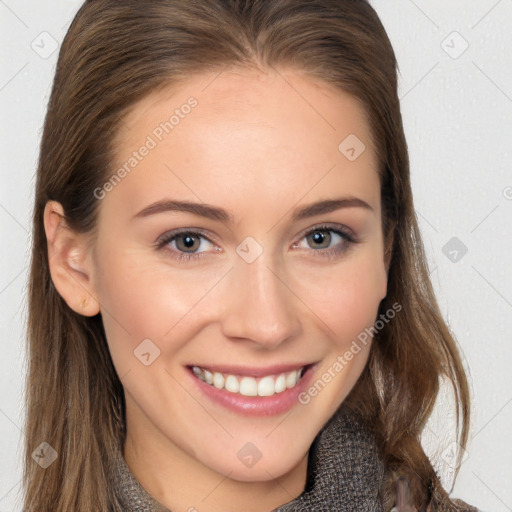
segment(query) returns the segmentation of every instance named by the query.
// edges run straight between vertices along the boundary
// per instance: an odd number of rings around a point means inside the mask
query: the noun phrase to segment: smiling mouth
[[[190,367],[193,375],[200,380],[207,384],[220,390],[225,390],[231,393],[251,397],[267,397],[282,393],[296,386],[310,365],[307,365],[294,370],[273,375],[268,375],[256,378],[251,376],[245,376],[222,373],[213,371],[197,366]]]

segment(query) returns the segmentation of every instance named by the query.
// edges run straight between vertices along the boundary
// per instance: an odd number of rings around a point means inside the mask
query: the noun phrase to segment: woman
[[[124,0],[91,0],[82,5],[62,45],[42,140],[34,213],[34,244],[30,281],[28,407],[26,434],[25,509],[61,511],[145,510],[234,511],[349,511],[475,510],[462,502],[450,500],[420,443],[420,434],[432,410],[442,377],[450,381],[457,399],[460,447],[466,446],[469,417],[469,390],[454,340],[443,320],[432,291],[412,201],[407,150],[397,93],[395,55],[376,13],[366,1]]]

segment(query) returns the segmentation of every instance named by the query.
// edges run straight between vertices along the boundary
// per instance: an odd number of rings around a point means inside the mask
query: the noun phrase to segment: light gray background
[[[453,494],[489,512],[512,511],[512,443],[509,436],[512,423],[512,274],[510,270],[512,247],[512,171],[511,167],[512,103],[512,0],[373,0],[373,4],[380,15],[395,48],[401,72],[400,96],[409,148],[416,207],[430,263],[431,274],[444,315],[462,347],[472,384],[474,411],[471,443]],[[0,50],[1,164],[0,217],[1,234],[0,305],[1,352],[0,373],[0,512],[21,510],[18,494],[21,476],[20,457],[23,416],[24,328],[26,317],[25,295],[29,258],[31,214],[35,171],[42,124],[57,57],[56,49],[81,1],[69,0],[0,0],[1,38]],[[450,482],[450,419],[446,412],[446,401],[441,401],[424,437],[427,452],[434,458],[445,482]],[[445,245],[456,236],[455,245]]]

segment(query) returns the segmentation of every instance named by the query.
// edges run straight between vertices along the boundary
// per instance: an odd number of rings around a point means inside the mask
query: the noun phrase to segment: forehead
[[[308,135],[315,131],[320,139],[325,133],[343,137],[349,129],[370,144],[365,110],[358,98],[295,69],[285,68],[280,70],[270,69],[266,72],[253,70],[235,70],[191,75],[188,79],[182,78],[178,81],[151,93],[134,105],[124,119],[119,132],[119,142],[134,142],[141,130],[148,131],[155,121],[159,123],[168,121],[175,110],[178,115],[190,98],[196,98],[198,105],[191,114],[192,121],[181,123],[180,130],[173,130],[174,139],[178,131],[184,132],[197,117],[206,129],[213,125],[219,128],[223,125],[243,124],[247,127],[258,125],[289,133],[290,139],[300,134]],[[196,132],[200,127],[197,123],[193,127]],[[332,137],[327,137],[327,143],[331,142]]]
[[[146,195],[145,200],[157,199],[156,195],[176,191],[194,198],[211,198],[218,194],[220,200],[225,199],[226,190],[243,194],[272,191],[285,198],[287,191],[297,199],[315,188],[326,193],[334,186],[350,186],[354,194],[371,184],[375,188],[377,163],[364,110],[357,99],[320,81],[290,69],[264,73],[255,71],[234,71],[222,73],[205,73],[152,93],[136,104],[125,118],[115,142],[117,168],[129,161],[134,152],[151,141],[151,150],[130,169],[129,175],[112,195],[119,194],[121,190],[137,203],[137,198]],[[357,159],[350,152],[355,148]]]

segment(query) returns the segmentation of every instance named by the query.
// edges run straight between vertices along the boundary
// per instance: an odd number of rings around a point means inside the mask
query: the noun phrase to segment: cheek
[[[212,292],[225,271],[184,271],[168,265],[162,260],[148,255],[147,251],[121,248],[117,245],[103,244],[101,264],[97,287],[101,303],[103,323],[111,356],[120,377],[129,373],[132,379],[141,372],[141,382],[146,382],[149,374],[136,356],[149,350],[156,357],[149,367],[153,369],[167,365],[188,344],[215,315],[216,309],[211,300]]]
[[[102,252],[100,272],[97,286],[102,307],[103,322],[113,357],[122,352],[133,358],[133,350],[145,339],[152,339],[161,350],[175,352],[190,338],[206,319],[214,314],[215,307],[204,309],[209,301],[203,301],[221,277],[223,273],[194,271],[182,272],[170,268],[138,251],[105,244]],[[375,321],[385,282],[385,269],[377,251],[368,248],[352,260],[331,268],[326,267],[310,272],[300,272],[300,277],[292,286],[300,297],[304,297],[308,309],[318,318],[330,329],[327,336],[341,344],[349,343],[351,339]],[[173,340],[164,345],[162,340]],[[183,336],[185,328],[187,336]]]
[[[116,251],[111,247],[104,249],[100,274],[97,286],[101,303],[103,322],[113,359],[124,367],[133,363],[133,352],[144,339],[151,339],[160,350],[173,351],[179,348],[179,342],[164,347],[162,339],[180,340],[181,336],[173,335],[173,328],[176,333],[189,318],[195,307],[211,286],[204,278],[190,276],[186,279],[175,273],[170,273],[168,268],[157,265],[148,256],[131,251]]]
[[[339,272],[334,272],[326,279],[310,284],[308,298],[311,309],[323,322],[329,328],[328,335],[340,349],[344,349],[362,332],[367,328],[373,326],[377,316],[379,305],[386,292],[386,276],[384,266],[375,259],[361,265],[361,261],[354,265],[340,266]],[[324,282],[325,286],[319,286],[320,282]]]

